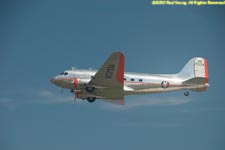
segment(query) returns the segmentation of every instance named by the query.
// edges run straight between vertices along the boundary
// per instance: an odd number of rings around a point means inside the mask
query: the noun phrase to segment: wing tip
[[[112,54],[120,54],[120,56],[124,56],[123,52],[119,50],[115,50]]]

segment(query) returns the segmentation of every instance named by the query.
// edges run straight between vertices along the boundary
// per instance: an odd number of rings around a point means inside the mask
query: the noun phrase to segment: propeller
[[[74,92],[74,105],[76,101],[76,96],[77,98],[76,93],[76,92]]]
[[[73,89],[74,95],[74,104],[75,104],[77,96],[78,92],[77,94],[77,88],[76,90],[77,86],[76,88],[77,84],[77,80],[75,76],[75,67],[72,67],[72,69],[74,74],[73,81],[72,79],[71,83],[74,84],[74,91]]]
[[[75,90],[74,93],[74,102],[75,104],[76,100],[78,97],[80,93],[80,91],[79,90]]]
[[[76,94],[76,90],[75,92],[72,88],[70,92],[73,93],[74,93],[74,104],[75,102],[77,97]]]

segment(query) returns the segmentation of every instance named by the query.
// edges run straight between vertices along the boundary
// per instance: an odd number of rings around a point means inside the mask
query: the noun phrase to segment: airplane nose
[[[53,78],[51,78],[50,81],[52,83],[54,83],[55,79]]]

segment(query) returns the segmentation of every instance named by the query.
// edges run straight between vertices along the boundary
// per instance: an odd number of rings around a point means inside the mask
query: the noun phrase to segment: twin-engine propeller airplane
[[[52,83],[62,88],[69,89],[75,94],[75,98],[86,100],[91,103],[98,99],[103,99],[113,103],[120,104],[124,104],[124,96],[128,95],[167,92],[182,90],[185,90],[184,95],[188,97],[189,93],[188,90],[199,92],[207,91],[205,89],[209,86],[208,81],[208,72],[207,61],[205,58],[197,57],[190,59],[180,72],[176,74],[154,74],[132,73],[124,72],[124,55],[120,52],[113,52],[101,67],[99,70],[85,70],[75,69],[67,70],[58,75],[51,79],[51,83]]]

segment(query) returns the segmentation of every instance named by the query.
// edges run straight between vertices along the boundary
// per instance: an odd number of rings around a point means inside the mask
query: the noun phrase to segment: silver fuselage
[[[190,90],[206,88],[208,85],[207,83],[201,84],[196,84],[195,83],[191,84],[189,83],[187,84],[183,82],[187,79],[179,77],[178,74],[151,74],[135,73],[125,72],[124,75],[124,95],[140,94],[155,93],[174,91],[181,90]],[[95,75],[97,71],[98,70],[82,70],[78,69],[76,70],[67,70],[63,73],[52,78],[51,81],[54,84],[62,88],[68,89],[75,90],[83,91],[83,96],[78,98],[84,98],[88,97],[88,93],[86,93],[84,89],[86,88],[89,82]],[[76,80],[76,84],[74,84],[75,82]]]

